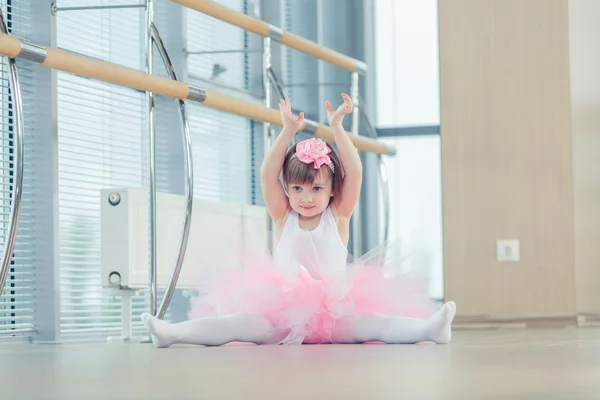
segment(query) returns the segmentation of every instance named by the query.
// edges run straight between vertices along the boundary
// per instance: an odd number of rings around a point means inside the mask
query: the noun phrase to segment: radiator
[[[192,220],[189,239],[184,261],[177,287],[183,289],[196,289],[202,278],[219,268],[241,267],[238,251],[240,243],[250,243],[263,249],[267,250],[267,213],[265,207],[221,202],[195,198],[193,203]],[[149,240],[148,191],[128,188],[128,189],[101,190],[101,262],[102,286],[136,289],[147,288],[149,284]],[[167,286],[177,256],[183,223],[185,203],[185,196],[157,192],[156,206],[157,246],[157,287],[162,288]]]

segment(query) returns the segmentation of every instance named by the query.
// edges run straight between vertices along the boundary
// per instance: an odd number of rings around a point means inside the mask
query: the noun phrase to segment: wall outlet
[[[497,240],[497,261],[502,262],[515,262],[520,260],[519,241],[517,240]]]

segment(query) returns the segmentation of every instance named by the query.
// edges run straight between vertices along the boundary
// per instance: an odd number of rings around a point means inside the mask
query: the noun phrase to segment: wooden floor
[[[600,328],[539,330],[456,331],[451,345],[320,345],[295,347],[287,346],[229,346],[217,348],[189,347],[155,349],[151,345],[138,343],[111,345],[101,343],[69,345],[0,345],[0,399],[103,399],[170,399],[398,399],[407,400],[430,399],[600,399]]]

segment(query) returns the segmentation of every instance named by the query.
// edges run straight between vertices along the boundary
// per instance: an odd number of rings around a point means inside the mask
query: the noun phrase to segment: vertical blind
[[[119,334],[121,326],[121,301],[102,288],[100,282],[100,189],[122,187],[146,188],[146,149],[144,143],[146,127],[145,94],[134,90],[69,74],[58,72],[58,140],[59,186],[61,336],[68,338],[74,336]],[[57,18],[57,42],[58,47],[139,70],[144,68],[143,31],[145,12],[141,9],[108,9],[59,12]],[[123,4],[123,1],[91,0],[63,0],[58,3],[62,7],[74,6]]]
[[[319,81],[318,60],[315,58],[286,46],[282,46],[285,66],[284,72],[286,88],[286,94],[290,99],[293,108],[311,115],[318,115],[319,107],[324,106],[319,103]],[[317,31],[317,0],[293,1],[287,0],[285,4],[285,29],[293,33],[315,42],[318,42]]]
[[[61,315],[61,336],[68,337],[119,335],[121,327],[121,300],[100,287],[100,189],[115,187],[147,188],[146,125],[147,112],[144,93],[68,74],[58,73],[58,103]],[[195,196],[214,200],[247,203],[250,197],[250,132],[248,120],[188,102],[188,115],[193,144],[195,183]],[[104,9],[60,12],[57,18],[57,38],[59,47],[136,69],[144,69],[144,9]],[[194,11],[181,7],[186,22],[187,50],[204,51],[244,48],[244,32]],[[217,78],[220,84],[242,90],[246,85],[246,65],[243,53],[234,53],[227,55],[188,55],[186,64],[189,80],[214,81],[213,70],[228,69]],[[146,294],[143,290],[141,295],[134,298],[132,315],[135,332],[140,330],[139,313],[147,309]],[[123,1],[61,0],[60,7],[123,4]],[[179,136],[180,125],[164,127],[159,119],[156,128],[169,130],[173,137]],[[243,10],[244,0],[221,2],[232,8]],[[157,189],[163,191],[168,185],[160,183],[172,172],[161,171]],[[157,142],[157,166],[168,167],[161,157],[162,145]],[[182,49],[169,49],[171,58],[184,57]],[[156,62],[155,73],[164,76],[161,62]]]
[[[193,143],[195,196],[228,202],[249,203],[251,196],[251,140],[250,123],[247,119],[215,110],[196,104],[190,104],[189,109],[190,127]],[[186,23],[186,48],[188,52],[186,64],[189,82],[199,81],[201,87],[207,81],[242,93],[247,86],[247,62],[243,51],[245,47],[245,32],[239,28],[190,9],[184,9]],[[220,0],[219,3],[238,11],[244,12],[245,0]]]
[[[0,339],[31,334],[35,328],[34,312],[35,306],[35,249],[33,245],[35,234],[33,227],[33,209],[32,188],[34,177],[30,162],[26,158],[20,224],[17,240],[4,290],[0,295]],[[15,111],[9,79],[8,59],[1,56],[0,65],[0,113],[1,117],[0,134],[0,247],[7,241],[9,212],[13,190],[14,162],[14,125]],[[27,39],[32,30],[31,17],[31,9],[33,0],[4,0],[1,8],[10,33]],[[32,131],[34,124],[34,117],[28,107],[34,94],[32,90],[33,86],[32,65],[26,62],[17,62],[24,106],[25,142],[30,144],[35,135]]]

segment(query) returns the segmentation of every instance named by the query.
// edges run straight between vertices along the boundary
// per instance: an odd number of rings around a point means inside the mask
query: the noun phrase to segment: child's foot
[[[169,324],[166,322],[155,317],[148,313],[143,313],[141,316],[142,321],[147,329],[151,334],[152,341],[155,347],[159,348],[164,347],[168,347],[176,343],[176,338],[169,334]]]
[[[429,340],[439,344],[446,344],[450,342],[451,338],[451,325],[456,313],[456,304],[453,302],[447,302],[442,308],[429,319]]]

